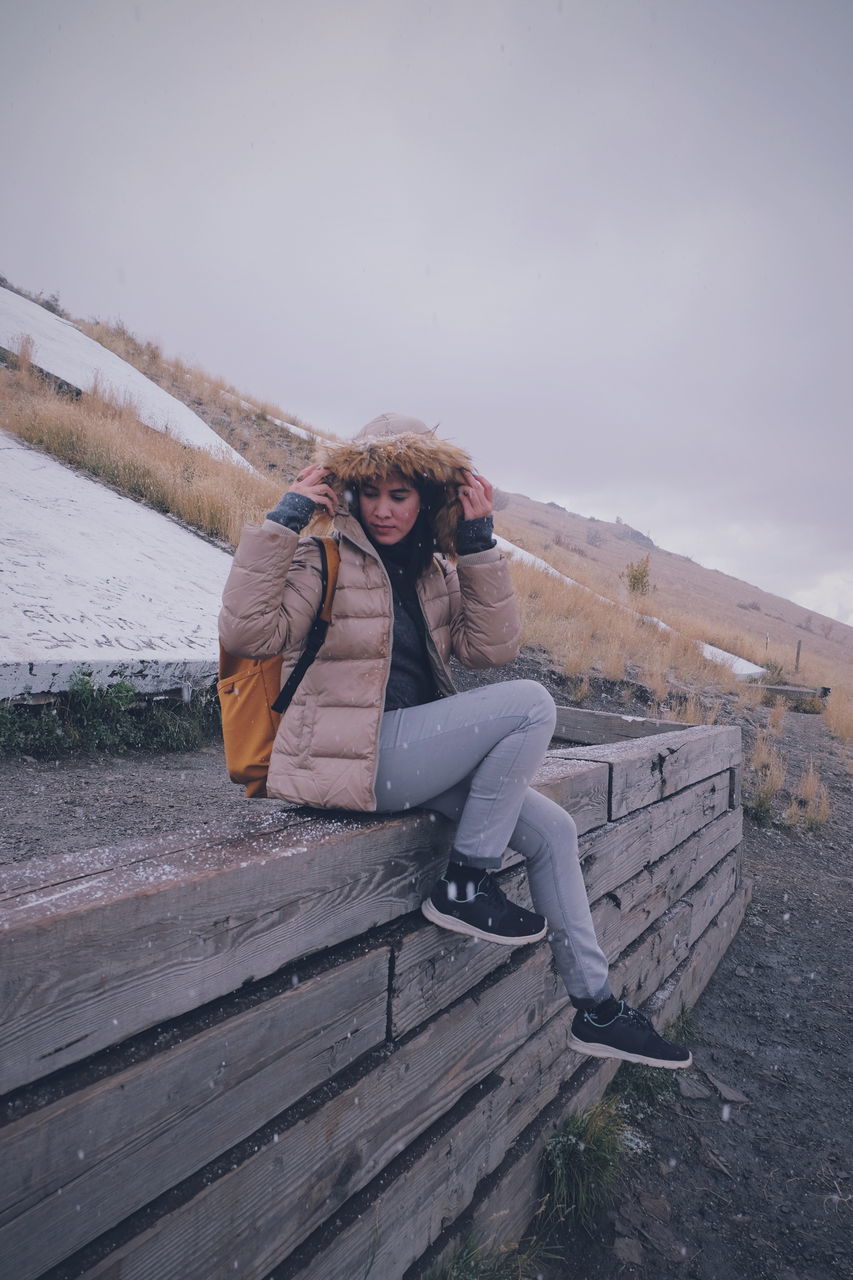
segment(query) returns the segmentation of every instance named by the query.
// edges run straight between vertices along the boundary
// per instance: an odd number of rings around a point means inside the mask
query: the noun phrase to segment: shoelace
[[[598,1022],[589,1011],[585,1011],[585,1019],[595,1027],[600,1028],[608,1027],[621,1018],[640,1027],[655,1030],[644,1014],[620,1001],[618,1012],[607,1022]]]

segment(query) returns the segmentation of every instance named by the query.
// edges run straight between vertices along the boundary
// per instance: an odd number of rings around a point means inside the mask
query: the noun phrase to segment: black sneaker
[[[544,917],[510,902],[490,874],[473,870],[469,895],[464,899],[458,897],[456,885],[442,877],[421,907],[422,914],[434,924],[447,929],[499,944],[513,946],[539,941],[546,935],[547,923]],[[482,876],[477,885],[475,880],[478,873]]]
[[[573,1020],[569,1042],[570,1046],[579,1052],[601,1058],[617,1058],[630,1062],[671,1069],[687,1068],[692,1064],[692,1055],[688,1049],[674,1044],[661,1037],[646,1016],[620,1000],[618,1012],[608,1020],[599,1023],[592,1011],[578,1010]]]

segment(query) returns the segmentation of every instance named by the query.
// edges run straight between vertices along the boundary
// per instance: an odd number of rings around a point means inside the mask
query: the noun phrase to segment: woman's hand
[[[317,464],[311,464],[300,472],[288,491],[307,497],[333,517],[338,504],[337,494],[325,480],[327,473],[326,469]]]
[[[493,510],[493,487],[484,476],[465,470],[464,475],[467,482],[458,488],[458,493],[463,511],[463,519],[469,520],[491,515]]]

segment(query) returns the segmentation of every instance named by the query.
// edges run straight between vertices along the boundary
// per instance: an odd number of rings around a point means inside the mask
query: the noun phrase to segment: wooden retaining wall
[[[537,1207],[537,1163],[543,1143],[562,1116],[599,1098],[616,1068],[566,1049],[572,1009],[553,971],[547,944],[512,950],[436,929],[416,910],[447,856],[449,826],[423,812],[386,819],[289,811],[270,804],[247,822],[5,867],[0,876],[0,1275],[21,1280],[212,1280],[223,1277],[293,1280],[412,1280],[471,1232],[492,1243],[518,1238]],[[721,727],[679,729],[572,710],[560,732],[598,745],[562,747],[549,755],[535,785],[574,813],[580,832],[584,871],[599,935],[613,966],[614,985],[664,1024],[696,1000],[739,926],[750,892],[740,873],[740,731]],[[509,893],[529,903],[523,870],[510,850],[502,874]]]

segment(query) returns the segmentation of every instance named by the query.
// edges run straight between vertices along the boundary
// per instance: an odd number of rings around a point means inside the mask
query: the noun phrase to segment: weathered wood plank
[[[698,726],[677,732],[620,742],[609,746],[569,748],[556,754],[569,758],[607,762],[611,771],[611,821],[625,816],[634,810],[650,806],[692,784],[740,764],[742,759],[741,732],[737,727]]]
[[[653,863],[689,838],[693,834],[728,811],[730,779],[727,771],[692,786],[663,801],[640,810],[627,818],[587,834],[580,843],[587,892],[592,903],[603,895],[617,890],[646,866]]]
[[[332,1243],[323,1242],[280,1272],[281,1278],[320,1276],[325,1280],[347,1280],[348,1276],[368,1274],[369,1267],[384,1280],[396,1280],[472,1199],[479,1181],[499,1165],[512,1143],[533,1121],[588,1058],[569,1049],[568,1040],[574,1009],[566,1005],[496,1070],[501,1082],[495,1090],[472,1103],[472,1110],[434,1144],[428,1143],[412,1164],[407,1158],[405,1173],[367,1203],[357,1202],[350,1214],[344,1211],[345,1226],[336,1225]],[[645,1000],[686,956],[691,904],[681,903],[660,930],[647,930],[642,940],[623,961],[617,976],[631,999]],[[408,1224],[404,1240],[398,1228],[401,1220]]]
[[[609,767],[606,763],[596,763],[566,759],[549,753],[545,758],[533,781],[533,787],[571,813],[580,835],[608,821]]]
[[[686,726],[681,722],[633,716],[615,713],[590,711],[577,708],[558,706],[554,738],[586,745],[600,745],[663,733],[683,730]]]
[[[598,899],[593,909],[593,917],[600,945],[611,960],[650,925],[713,867],[740,843],[742,835],[742,815],[740,810],[729,810],[697,832],[656,862],[644,867],[639,873],[610,893]]]
[[[31,889],[3,911],[0,926],[0,1093],[9,1090],[233,990],[248,980],[268,975],[289,962],[345,940],[417,908],[446,856],[446,826],[421,813],[400,818],[322,820],[282,831],[259,832],[249,841],[234,840],[173,852],[164,858],[102,871],[74,884]]]
[[[560,1112],[556,1112],[531,1147],[518,1155],[511,1149],[503,1162],[503,1175],[476,1201],[471,1215],[466,1215],[465,1230],[490,1250],[521,1239],[538,1208],[539,1196],[539,1170],[544,1146],[559,1122],[568,1115],[585,1110],[601,1097],[617,1069],[615,1064],[606,1062],[585,1081],[584,1093],[572,1092]],[[726,904],[678,968],[648,1001],[647,1010],[659,1027],[665,1027],[685,1009],[693,1006],[709,981],[738,929],[749,900],[749,885],[744,885]],[[457,1236],[441,1256],[450,1257],[461,1241]]]
[[[665,1027],[687,1009],[692,1008],[714,975],[717,967],[739,929],[752,896],[752,881],[748,879],[742,881],[733,895],[708,925],[692,947],[685,962],[675,970],[649,1001],[647,1011],[658,1026]]]
[[[15,1280],[31,1280],[250,1134],[385,1038],[390,949],[386,947],[319,975],[165,1051],[0,1129],[0,1259],[14,1260]],[[13,1274],[0,1264],[0,1274]]]
[[[395,1040],[452,1003],[489,974],[510,960],[516,949],[496,945],[442,929],[425,921],[404,936],[396,949],[391,992],[391,1034]],[[501,887],[510,899],[529,909],[531,905],[527,878],[523,867],[519,867],[508,876],[501,879]]]
[[[209,1280],[238,1274],[245,1280],[264,1276],[353,1193],[360,1189],[474,1085],[489,1074],[568,1001],[550,971],[547,952],[539,947],[515,969],[509,981],[500,982],[442,1014],[373,1072],[288,1130],[239,1166],[86,1272],[87,1280],[121,1276],[121,1280],[149,1280],[153,1276],[180,1276],[182,1280]]]
[[[479,1100],[450,1130],[428,1145],[410,1166],[371,1201],[345,1214],[344,1226],[337,1224],[326,1247],[322,1242],[282,1265],[276,1272],[277,1280],[343,1280],[370,1275],[386,1280],[397,1280],[471,1201],[482,1178],[498,1167],[513,1142],[555,1096],[568,1078],[589,1059],[568,1049],[569,1018],[563,1013],[553,1018],[501,1067],[498,1087]]]
[[[737,887],[739,867],[738,851],[733,851],[707,873],[697,885],[696,896],[690,923],[689,945],[692,947],[721,909],[733,896]]]

